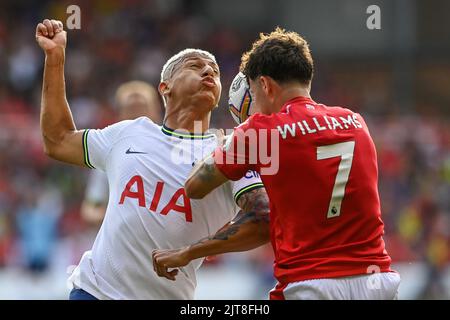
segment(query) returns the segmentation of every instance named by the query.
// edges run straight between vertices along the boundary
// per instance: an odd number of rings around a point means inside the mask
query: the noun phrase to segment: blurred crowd
[[[82,220],[79,213],[86,186],[88,170],[61,164],[44,156],[39,126],[39,113],[43,57],[34,39],[35,24],[48,15],[65,21],[67,4],[63,1],[45,2],[24,5],[16,4],[1,4],[0,21],[0,268],[18,268],[34,274],[44,273],[62,258],[67,265],[77,263],[83,251],[89,248],[96,233]],[[426,284],[418,293],[417,298],[450,298],[441,279],[450,265],[450,123],[447,115],[441,116],[419,112],[421,108],[397,108],[390,100],[392,88],[384,84],[383,75],[379,81],[366,81],[380,76],[377,68],[342,75],[345,70],[338,65],[319,64],[312,94],[315,99],[326,104],[344,105],[359,112],[366,118],[377,147],[379,162],[379,187],[386,230],[385,241],[394,262],[414,263],[419,262],[426,264]],[[78,1],[83,8],[80,30],[69,30],[66,63],[67,96],[78,128],[101,128],[116,121],[114,92],[120,83],[134,78],[158,85],[162,65],[173,54],[186,47],[198,47],[214,52],[220,65],[224,90],[219,108],[214,111],[212,126],[218,128],[233,128],[232,119],[227,110],[227,93],[229,84],[238,69],[241,54],[257,35],[251,32],[246,34],[228,27],[219,26],[201,16],[191,14],[192,1],[151,1],[144,4],[137,0],[124,2],[114,1]],[[266,287],[272,286],[270,246],[245,256],[245,262],[259,272]],[[206,264],[209,268],[228,263],[226,255]]]

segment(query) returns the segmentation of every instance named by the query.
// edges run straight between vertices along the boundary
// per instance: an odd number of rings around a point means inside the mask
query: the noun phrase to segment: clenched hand
[[[67,38],[66,31],[63,30],[63,23],[58,20],[53,20],[45,19],[43,22],[38,24],[36,28],[36,40],[45,53],[48,54],[52,52],[56,49],[61,49],[64,51],[67,42]]]
[[[177,274],[179,270],[175,269],[169,272],[169,268],[176,268],[185,266],[191,261],[187,256],[187,251],[186,247],[181,249],[155,250],[152,253],[153,262],[154,270],[160,277],[164,277],[170,280],[174,281]]]

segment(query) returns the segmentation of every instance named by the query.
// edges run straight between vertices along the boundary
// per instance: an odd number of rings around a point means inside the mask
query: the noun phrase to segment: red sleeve
[[[255,170],[256,164],[255,158],[251,156],[256,152],[257,141],[252,141],[252,139],[258,139],[258,135],[253,133],[257,131],[251,127],[250,118],[246,122],[235,128],[233,133],[229,138],[223,147],[218,147],[214,152],[214,158],[216,166],[229,180],[237,180],[243,177],[248,170]],[[249,149],[249,146],[253,146],[253,150]]]

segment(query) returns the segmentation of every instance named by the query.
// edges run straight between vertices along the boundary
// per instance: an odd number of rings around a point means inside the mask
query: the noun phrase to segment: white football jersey
[[[213,234],[234,217],[239,210],[236,204],[238,197],[246,192],[263,186],[258,174],[250,172],[239,181],[226,183],[209,194],[201,200],[187,199],[183,186],[196,161],[200,160],[212,152],[218,144],[215,135],[201,135],[183,134],[155,124],[148,118],[142,117],[135,120],[126,120],[100,130],[85,130],[83,137],[86,164],[92,168],[97,168],[106,172],[109,184],[109,200],[105,217],[91,251],[86,252],[70,277],[68,282],[73,286],[82,289],[100,299],[193,299],[196,285],[196,272],[204,259],[197,259],[181,269],[175,282],[158,276],[153,269],[152,254],[153,249],[173,249],[187,246]]]
[[[85,193],[85,200],[93,204],[97,204],[106,205],[108,201],[109,192],[108,187],[108,182],[106,174],[102,171],[98,170],[93,170],[95,171],[91,171],[88,180]]]

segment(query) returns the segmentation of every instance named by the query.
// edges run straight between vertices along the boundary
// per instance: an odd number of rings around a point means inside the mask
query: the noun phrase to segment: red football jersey
[[[330,278],[390,271],[391,260],[386,251],[383,239],[384,227],[381,217],[377,180],[378,174],[376,150],[366,124],[361,115],[340,107],[328,107],[303,96],[287,101],[280,112],[269,116],[256,114],[238,127],[228,143],[215,151],[215,162],[221,172],[232,181],[241,178],[248,169],[259,171],[270,199],[271,239],[275,256],[274,274],[281,284],[311,279]],[[259,151],[263,144],[267,144],[272,157],[279,155],[279,165],[277,174],[264,174],[264,168],[268,166],[267,161],[263,162]],[[261,129],[274,129],[278,135],[278,146],[266,135],[256,134],[257,142],[245,139],[245,153],[239,152],[238,145],[244,143],[238,137],[240,132],[250,137],[249,131],[261,132]],[[249,150],[256,145],[258,150],[257,161],[250,161]]]

